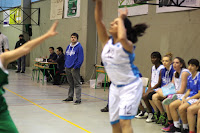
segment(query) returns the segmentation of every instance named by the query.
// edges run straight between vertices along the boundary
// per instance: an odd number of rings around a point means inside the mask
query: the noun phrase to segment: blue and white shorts
[[[137,113],[139,104],[142,96],[143,88],[142,80],[139,78],[132,83],[124,86],[121,86],[119,87],[113,84],[112,83],[109,89],[109,112],[110,120],[111,124],[115,124],[119,122],[120,119],[125,119],[123,120],[129,119],[133,119]]]
[[[199,100],[197,99],[191,99],[187,101],[187,102],[191,105]],[[184,96],[184,95],[180,98],[181,102],[182,100]],[[185,98],[187,99],[191,98],[189,97]]]

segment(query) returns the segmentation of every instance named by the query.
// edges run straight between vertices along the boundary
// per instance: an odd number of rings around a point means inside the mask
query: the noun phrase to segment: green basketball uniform
[[[3,65],[2,64],[1,59],[0,61],[0,133],[18,133],[17,129],[11,118],[9,113],[7,104],[5,98],[4,99],[3,95],[5,92],[4,88],[3,90],[3,85],[8,84],[8,71],[4,69]]]

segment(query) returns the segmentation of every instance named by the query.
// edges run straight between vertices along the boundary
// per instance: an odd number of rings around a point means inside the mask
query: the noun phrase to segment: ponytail
[[[138,37],[144,36],[142,35],[146,32],[145,31],[148,27],[147,25],[143,23],[144,24],[138,24],[133,27],[132,26],[132,25],[129,19],[127,18],[124,19],[124,24],[127,31],[127,36],[128,40],[129,40],[134,43],[136,43],[138,41]]]

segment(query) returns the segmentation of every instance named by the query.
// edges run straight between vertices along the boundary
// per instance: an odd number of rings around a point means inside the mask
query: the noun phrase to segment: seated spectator
[[[158,52],[153,52],[151,55],[151,60],[152,64],[155,64],[152,67],[151,72],[151,76],[150,83],[148,87],[148,90],[144,90],[147,88],[144,88],[143,93],[142,99],[143,99],[145,104],[147,108],[148,113],[147,114],[143,106],[141,105],[143,104],[140,104],[139,109],[141,110],[139,114],[135,117],[138,118],[146,118],[148,115],[148,119],[147,117],[146,122],[152,122],[153,120],[153,114],[151,104],[149,103],[148,94],[152,92],[159,87],[160,87],[161,83],[161,77],[159,81],[159,77],[160,71],[165,67],[162,64],[161,60],[162,58],[160,53]]]
[[[57,59],[57,55],[54,51],[54,47],[49,47],[49,50],[50,54],[48,59],[47,60],[48,62],[52,62],[52,61]],[[51,76],[52,77],[56,76],[54,74],[54,70],[49,70],[49,72],[47,71],[45,71],[45,76],[46,74],[47,80],[48,82],[52,80]],[[57,68],[57,65],[50,64],[49,67],[49,68],[53,68],[53,67]],[[42,72],[45,70],[41,69]]]
[[[200,98],[198,101],[193,104],[189,107],[187,109],[187,117],[189,128],[189,133],[199,133],[200,131]],[[198,116],[197,121],[198,121],[196,124],[196,115]],[[197,127],[197,132],[195,131],[195,127]]]
[[[165,99],[162,97],[163,98],[158,97],[156,91],[159,89],[154,89],[154,91],[153,91],[148,94],[148,98],[150,103],[154,110],[154,121],[159,124],[163,123],[161,122],[165,123],[166,119],[166,117],[167,117],[165,112],[162,106],[161,100]],[[174,71],[172,63],[172,54],[170,53],[168,54],[167,54],[162,58],[162,62],[164,67],[160,72],[159,77],[159,82],[161,83],[161,87],[171,82],[173,75]],[[154,95],[156,96],[155,98],[157,99],[153,99]]]
[[[57,66],[56,75],[54,77],[54,85],[60,85],[61,84],[60,81],[61,77],[60,74],[63,73],[64,73],[64,68],[65,70],[64,65],[65,61],[64,58],[63,49],[60,47],[58,47],[56,52],[58,57],[57,58],[56,60],[52,60],[52,62],[57,62]]]
[[[49,47],[49,50],[50,54],[48,59],[47,60],[48,62],[52,62],[52,61],[57,59],[57,55],[54,51],[54,47]]]
[[[179,57],[176,57],[173,61],[173,67],[175,71],[173,75],[173,80],[172,78],[171,84],[174,84],[175,92],[177,94],[172,94],[167,96],[167,99],[164,95],[163,91],[162,89],[158,89],[156,94],[153,97],[153,101],[154,99],[157,103],[161,101],[158,99],[166,99],[163,102],[163,103],[165,106],[166,111],[167,115],[161,116],[159,120],[161,121],[162,125],[166,126],[160,130],[162,130],[166,132],[170,131],[170,129],[173,123],[173,121],[169,107],[171,102],[172,102],[178,98],[176,97],[180,98],[186,92],[187,80],[187,79],[190,74],[189,70],[184,68],[186,68],[186,67],[185,63],[183,59]],[[162,115],[164,111],[162,107],[161,114],[162,112]],[[162,104],[160,105],[162,106]],[[159,108],[161,108],[160,106]]]
[[[200,83],[200,75],[198,71],[197,71],[199,67],[199,61],[195,59],[191,59],[188,63],[188,68],[191,73],[192,74],[188,77],[187,86],[188,91],[177,100],[171,103],[169,107],[172,118],[174,122],[171,126],[169,132],[174,132],[172,131],[180,132],[181,130],[179,120],[179,116],[180,114],[181,121],[182,119],[183,127],[183,131],[181,132],[185,133],[189,132],[189,130],[187,118],[187,108],[191,105],[195,103],[200,97],[200,87],[199,89]],[[167,99],[166,99],[166,100],[170,101]],[[179,114],[178,116],[178,111],[179,113]]]

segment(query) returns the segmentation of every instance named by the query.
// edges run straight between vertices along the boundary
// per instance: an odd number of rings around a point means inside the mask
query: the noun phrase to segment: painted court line
[[[31,100],[60,100],[60,101],[64,99],[28,99]]]
[[[62,101],[64,99],[28,99],[31,100],[58,100]],[[98,99],[91,97],[93,98],[80,98],[83,100],[95,100],[93,99],[97,100],[98,100]]]
[[[100,98],[99,98],[95,96],[89,95],[90,94],[81,93],[81,94],[91,97],[102,100],[103,101],[107,101],[107,100]],[[60,85],[55,85],[58,86],[60,88],[69,89],[67,88],[66,88]],[[25,74],[24,76],[31,77],[31,76]]]
[[[92,133],[91,132],[73,123],[68,120],[67,120],[64,118],[50,111],[45,108],[44,108],[41,106],[33,102],[28,99],[27,99],[16,93],[6,88],[3,88],[10,92],[16,95],[29,102],[44,110],[57,117],[75,126],[79,128],[88,133]]]
[[[22,105],[18,104],[13,104],[15,105],[9,104],[9,106],[33,106],[34,106],[34,105],[30,103],[31,104],[20,104]],[[63,103],[42,103],[38,105],[46,105],[59,104],[65,104]]]

